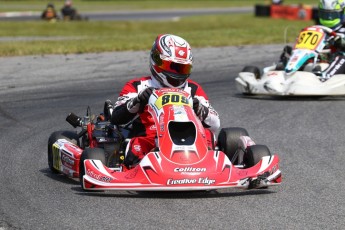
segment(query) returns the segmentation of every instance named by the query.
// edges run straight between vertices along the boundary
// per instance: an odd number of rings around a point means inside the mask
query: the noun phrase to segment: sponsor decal
[[[148,128],[151,130],[156,130],[156,126],[154,125],[152,125]]]
[[[195,184],[210,185],[214,184],[216,181],[216,180],[208,178],[209,177],[199,177],[201,178],[193,179],[186,179],[188,178],[182,179],[175,179],[171,178],[167,180],[167,185],[176,185],[191,184]]]
[[[174,172],[206,172],[206,168],[199,168],[189,167],[186,167],[182,168],[176,168],[175,167]]]
[[[246,170],[236,170],[236,174],[237,172],[238,176],[243,177],[248,175],[248,171]]]
[[[106,176],[97,174],[92,171],[93,170],[88,169],[86,173],[87,173],[87,175],[97,180],[105,182],[110,182],[111,180],[111,178]]]
[[[174,146],[174,150],[177,151],[183,151],[183,152],[191,150],[189,151],[191,151],[195,149],[195,147],[193,146]]]
[[[67,164],[66,166],[70,166],[70,167],[74,165],[75,163],[74,159],[73,159],[64,152],[62,152],[61,155],[61,160],[64,165]]]
[[[276,72],[270,72],[266,75],[269,77],[273,76],[277,76],[279,74]]]
[[[72,143],[69,142],[65,144],[64,147],[67,148],[68,151],[72,151],[72,152],[76,151],[77,153],[81,153],[82,151],[83,150],[79,148],[79,147]],[[67,154],[71,156],[73,156],[73,154],[68,152],[64,152]]]
[[[279,168],[279,164],[276,164],[276,166],[275,164],[269,172],[270,175],[274,174]]]
[[[141,146],[139,145],[135,145],[132,147],[136,150],[134,151],[140,152],[141,150]]]
[[[180,89],[174,88],[166,88],[159,90],[162,92],[173,92],[184,93],[184,91]]]
[[[164,132],[164,124],[160,124],[160,131],[163,132]]]
[[[165,125],[164,120],[164,113],[162,113],[159,117],[160,131],[163,132],[164,132],[164,123]]]
[[[345,61],[344,59],[341,59],[340,61],[329,74],[329,75],[333,75],[341,68]]]
[[[53,163],[53,167],[58,170],[60,170],[60,152],[59,145],[55,143],[54,143],[52,147]]]
[[[185,52],[183,50],[179,50],[178,54],[181,56],[184,56]]]

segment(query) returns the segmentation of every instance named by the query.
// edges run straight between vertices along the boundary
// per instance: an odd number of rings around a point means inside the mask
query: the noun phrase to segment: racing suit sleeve
[[[134,113],[130,111],[129,112],[128,105],[132,100],[134,98],[138,96],[138,94],[137,90],[130,81],[125,84],[125,85],[120,93],[118,98],[115,104],[114,109],[111,116],[111,120],[112,124],[120,125],[121,124],[125,124],[129,122],[135,117],[137,113]]]
[[[208,128],[214,133],[219,129],[220,125],[220,121],[219,116],[215,109],[213,108],[209,102],[208,97],[204,91],[201,87],[198,87],[194,96],[194,97],[198,99],[200,104],[204,106],[208,109],[208,113],[207,116],[204,117],[204,120],[202,120],[204,127]]]

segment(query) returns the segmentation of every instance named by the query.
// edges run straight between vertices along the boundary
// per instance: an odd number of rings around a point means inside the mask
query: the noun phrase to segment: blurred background
[[[303,27],[317,23],[314,19],[316,14],[317,0],[245,0],[220,0],[216,1],[198,0],[179,0],[175,1],[163,0],[120,1],[116,0],[55,0],[49,1],[27,0],[0,0],[0,56],[34,55],[41,54],[59,54],[135,50],[144,50],[150,48],[150,44],[157,34],[164,33],[175,33],[187,39],[193,47],[218,46],[232,46],[252,44],[265,44],[293,42],[299,31]]]

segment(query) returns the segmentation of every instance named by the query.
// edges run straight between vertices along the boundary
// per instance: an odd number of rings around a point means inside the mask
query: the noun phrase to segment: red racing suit
[[[156,128],[153,119],[146,106],[144,108],[143,112],[138,114],[139,116],[135,119],[137,113],[132,113],[127,109],[127,104],[132,98],[137,97],[139,92],[149,87],[162,88],[158,81],[152,76],[145,77],[134,79],[127,82],[121,91],[112,113],[111,120],[112,123],[118,125],[127,123],[134,119],[132,126],[132,133],[130,133],[131,140],[127,146],[124,164],[128,167],[137,163],[149,152],[156,146],[155,137],[156,139]],[[213,148],[215,143],[214,138],[214,134],[220,126],[220,122],[218,114],[209,103],[207,95],[199,84],[189,79],[186,82],[182,87],[183,90],[191,94],[192,98],[196,97],[202,105],[208,107],[208,115],[201,121],[205,128],[208,137],[209,147]]]

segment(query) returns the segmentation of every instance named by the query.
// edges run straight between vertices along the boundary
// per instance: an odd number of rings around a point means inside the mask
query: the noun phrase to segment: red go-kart
[[[81,186],[85,190],[119,190],[152,191],[210,190],[226,188],[233,188],[252,189],[272,186],[281,184],[281,172],[279,168],[279,156],[271,153],[267,146],[255,144],[245,129],[236,127],[228,128],[222,128],[218,136],[216,147],[212,150],[208,146],[204,127],[193,111],[193,100],[187,92],[177,89],[160,89],[153,92],[148,102],[149,111],[154,119],[157,132],[157,147],[147,154],[136,166],[129,170],[122,170],[121,166],[123,162],[125,149],[129,139],[130,124],[123,126],[115,126],[98,116],[92,120],[90,113],[82,119],[73,114],[69,115],[66,120],[74,126],[83,128],[80,133],[69,131],[58,131],[53,133],[48,140],[48,163],[51,170],[56,173],[62,173],[72,177],[79,177]]]

